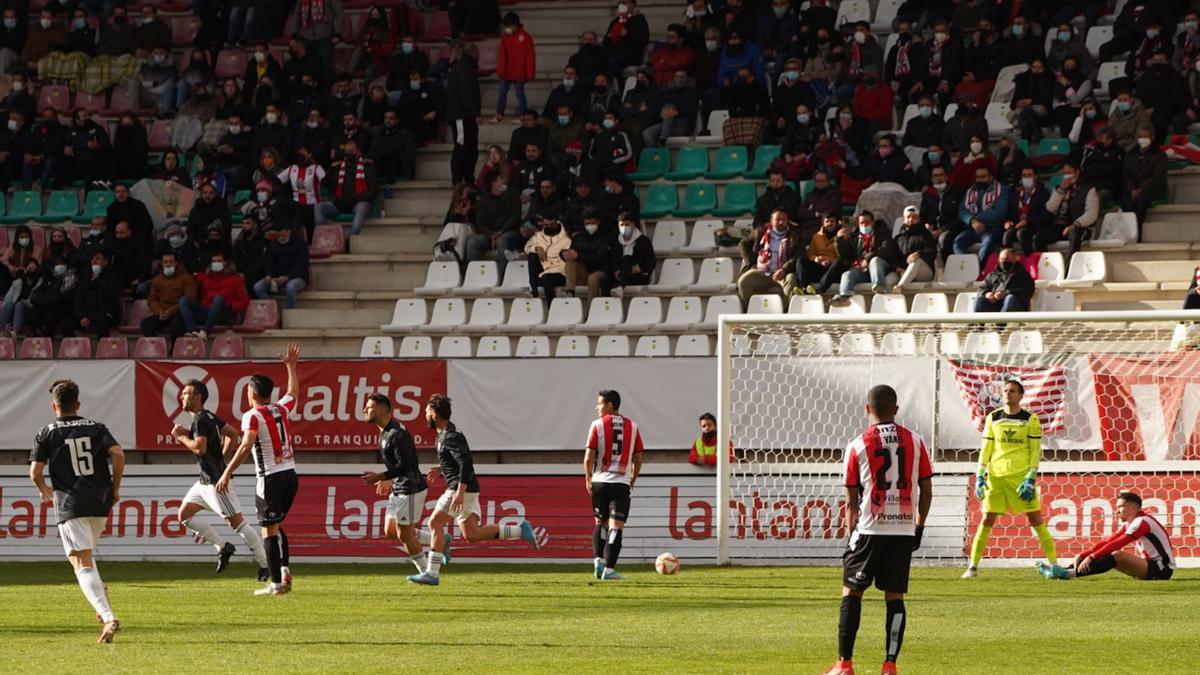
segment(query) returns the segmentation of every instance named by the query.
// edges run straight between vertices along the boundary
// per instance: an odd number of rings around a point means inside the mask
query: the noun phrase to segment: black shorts
[[[620,483],[592,482],[591,493],[594,517],[603,520],[612,519],[622,522],[627,521],[631,503],[630,486]]]
[[[1167,580],[1172,579],[1174,568],[1164,567],[1161,560],[1147,560],[1147,571],[1144,580]]]
[[[259,524],[264,526],[279,524],[286,518],[298,490],[298,479],[295,470],[289,470],[268,475],[259,479],[256,492],[256,507]]]
[[[882,591],[907,593],[913,542],[914,537],[905,535],[864,535],[855,533],[850,540],[850,544],[843,556],[844,585],[857,591],[864,591],[874,582],[875,587]]]

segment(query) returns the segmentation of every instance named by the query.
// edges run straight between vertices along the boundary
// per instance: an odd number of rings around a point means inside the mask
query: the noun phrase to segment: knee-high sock
[[[607,542],[604,552],[605,564],[606,570],[615,570],[622,545],[622,536],[623,530],[616,528],[609,528]]]
[[[604,558],[604,552],[607,535],[607,529],[601,524],[596,524],[593,533],[593,546],[594,558],[600,559]]]
[[[440,575],[440,568],[443,563],[443,553],[434,551],[436,552],[430,552],[428,556],[428,566],[425,571],[432,576],[437,577]]]
[[[432,542],[432,534],[431,529],[425,528],[420,530],[419,530],[417,534],[419,542],[422,546],[430,546]]]
[[[971,565],[977,566],[982,558],[989,539],[992,527],[986,526],[981,523],[976,532],[971,548]]]
[[[280,560],[282,566],[289,566],[290,562],[290,555],[289,551],[288,538],[281,526],[278,531],[280,544]]]
[[[196,533],[207,543],[213,546],[220,552],[226,542],[215,530],[209,523],[192,518],[182,521],[185,527]]]
[[[496,538],[500,540],[512,540],[519,539],[521,535],[521,530],[519,525],[499,525],[496,535]]]
[[[887,610],[886,617],[886,661],[896,662],[901,648],[906,624],[906,615],[904,603],[902,599],[887,601],[886,606]]]
[[[1052,564],[1057,562],[1056,546],[1053,537],[1044,523],[1033,528],[1039,542],[1040,547],[1046,557]]]
[[[76,573],[78,583],[85,596],[104,622],[111,622],[114,618],[102,580],[97,570],[91,566],[79,569]]]
[[[1080,577],[1085,576],[1090,576],[1102,574],[1112,570],[1116,567],[1116,557],[1110,554],[1099,558],[1093,558],[1086,573],[1076,570],[1074,575]]]
[[[415,555],[411,555],[410,558],[417,570],[417,575],[425,571],[428,564],[428,554],[423,550]]]
[[[257,530],[244,521],[243,521],[236,531],[243,539],[252,552],[259,567],[267,567],[267,560],[262,540]]]
[[[861,616],[861,596],[845,595],[842,599],[838,627],[838,652],[840,660],[852,660],[854,646]]]
[[[267,565],[270,571],[271,581],[277,584],[282,583],[281,562],[281,556],[279,535],[266,537],[264,543]]]

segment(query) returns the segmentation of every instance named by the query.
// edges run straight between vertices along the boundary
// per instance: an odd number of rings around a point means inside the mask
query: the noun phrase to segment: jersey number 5
[[[93,457],[91,453],[91,439],[87,437],[66,439],[65,441],[71,456],[72,466],[77,476],[89,476],[94,474],[94,468]]]

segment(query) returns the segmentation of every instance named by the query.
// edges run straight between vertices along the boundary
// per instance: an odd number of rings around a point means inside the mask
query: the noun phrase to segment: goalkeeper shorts
[[[987,477],[988,484],[983,501],[983,512],[988,513],[1027,513],[1041,510],[1040,487],[1035,485],[1035,493],[1033,499],[1028,501],[1021,499],[1018,493],[1018,487],[1024,480],[1026,474],[1016,474],[1011,476],[997,477]]]

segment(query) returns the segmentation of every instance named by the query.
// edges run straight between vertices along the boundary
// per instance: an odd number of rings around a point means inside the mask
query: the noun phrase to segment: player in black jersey
[[[218,551],[217,573],[223,572],[235,551],[233,544],[224,540],[209,523],[193,518],[200,511],[206,509],[218,514],[239,534],[253,553],[259,568],[258,581],[266,581],[269,577],[263,543],[258,533],[244,521],[239,500],[235,491],[218,492],[214,486],[225,470],[227,460],[240,440],[240,433],[204,407],[208,397],[208,389],[203,382],[193,379],[186,383],[179,394],[182,408],[194,416],[189,430],[175,424],[171,433],[177,441],[195,456],[200,476],[184,497],[178,515],[179,521]]]
[[[40,493],[43,502],[53,501],[57,518],[57,526],[66,554],[74,569],[78,583],[103,625],[98,642],[110,643],[121,625],[111,609],[106,589],[93,561],[93,552],[100,539],[112,507],[119,499],[119,491],[125,463],[123,451],[104,424],[78,416],[79,390],[77,384],[69,380],[58,380],[51,385],[52,407],[57,419],[37,434],[30,457],[30,477]],[[43,473],[48,465],[52,487],[47,485]]]

